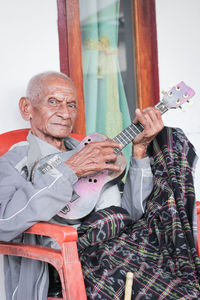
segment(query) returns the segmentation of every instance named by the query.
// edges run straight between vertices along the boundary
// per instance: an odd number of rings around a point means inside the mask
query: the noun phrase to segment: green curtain
[[[80,1],[81,28],[82,38],[82,51],[83,65],[84,87],[86,122],[86,130],[87,134],[94,132],[99,132],[105,134],[110,138],[113,138],[131,123],[126,97],[120,72],[118,60],[118,25],[120,1],[118,0],[86,0]],[[128,161],[131,154],[131,145],[128,145],[123,151]]]

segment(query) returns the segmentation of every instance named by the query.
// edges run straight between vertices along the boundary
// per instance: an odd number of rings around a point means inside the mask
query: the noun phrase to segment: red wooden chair
[[[51,264],[58,272],[61,280],[63,300],[87,300],[81,265],[79,260],[76,242],[77,240],[77,233],[76,229],[72,227],[42,222],[41,222],[34,225],[24,232],[28,233],[47,236],[54,238],[60,246],[61,250],[57,250],[46,247],[34,245],[17,244],[4,242],[0,242],[0,254],[20,256],[43,261]],[[0,155],[2,155],[8,151],[12,145],[18,142],[26,140],[29,129],[20,129],[5,133],[0,135]],[[72,136],[78,140],[82,140],[83,136],[76,134],[72,134]],[[48,298],[49,300],[54,298]]]

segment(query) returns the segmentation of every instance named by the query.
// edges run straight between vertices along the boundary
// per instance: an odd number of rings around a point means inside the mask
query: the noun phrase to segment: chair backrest
[[[23,128],[25,129],[20,129],[7,132],[0,135],[0,156],[7,152],[11,147],[13,145],[19,142],[24,141],[25,141],[27,136],[30,129],[31,128]],[[84,136],[80,134],[75,133],[71,133],[70,136],[80,141],[84,138]]]

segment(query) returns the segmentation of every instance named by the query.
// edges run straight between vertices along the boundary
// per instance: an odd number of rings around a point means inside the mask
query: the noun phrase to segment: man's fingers
[[[153,123],[157,122],[162,120],[160,111],[158,109],[154,108],[153,108],[149,110],[148,109],[146,115],[148,115],[151,119]]]
[[[162,119],[161,114],[159,110],[155,108],[152,108],[154,109],[150,110],[146,116],[149,116],[151,120],[151,123],[149,123],[152,129],[156,134],[162,129],[164,125]]]
[[[148,126],[150,128],[151,128],[153,124],[152,125],[153,121],[151,116],[152,112],[149,110],[145,109],[142,111],[138,109],[136,109],[136,115],[137,119],[144,127],[144,128]]]
[[[117,171],[117,172],[121,171],[121,167],[118,165],[110,163],[106,163],[104,167],[102,168],[104,169],[113,171]]]
[[[92,144],[102,147],[108,147],[117,148],[121,149],[122,148],[122,144],[119,143],[109,139],[106,139],[108,140],[95,142]]]
[[[136,118],[134,119],[134,123],[138,122],[139,121],[144,127],[153,128],[158,128],[158,129],[162,128],[163,124],[160,111],[157,109],[153,107],[149,107],[142,110],[144,111],[139,110],[141,109],[136,109]]]
[[[158,119],[162,121],[161,112],[157,109],[155,109],[155,113],[156,113]]]
[[[150,111],[146,114],[145,113],[146,124],[145,124],[147,128],[148,126],[148,130],[151,130],[153,135],[154,131],[155,132],[158,126],[160,121],[159,121],[155,112],[155,111],[152,110]]]
[[[138,108],[135,110],[136,116],[136,118],[140,119],[143,118],[143,114],[141,110]]]
[[[112,163],[109,161],[105,162],[99,163],[94,164],[90,164],[84,167],[84,171],[82,172],[80,178],[83,174],[83,176],[87,176],[98,172],[104,170],[114,171],[119,172],[121,171],[121,167],[119,165]]]
[[[78,153],[74,154],[66,163],[67,164],[72,168],[78,177],[87,176],[87,175],[95,173],[105,169],[115,171],[120,171],[120,167],[114,164],[117,158],[117,156],[114,152],[114,148],[122,148],[122,145],[116,142],[109,140],[105,140],[107,141],[92,142],[87,145],[81,149]]]
[[[103,160],[106,162],[112,161],[112,162],[116,161],[117,157],[117,155],[113,153],[112,154],[106,155],[103,157]]]

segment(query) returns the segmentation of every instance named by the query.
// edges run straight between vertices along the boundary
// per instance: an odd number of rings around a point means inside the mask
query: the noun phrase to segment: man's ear
[[[31,113],[32,105],[29,99],[25,97],[21,97],[21,99],[19,101],[19,107],[22,118],[26,121],[29,121],[30,120],[32,116]]]

